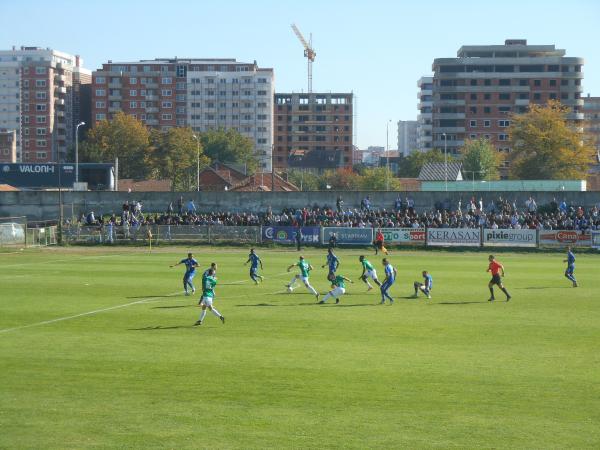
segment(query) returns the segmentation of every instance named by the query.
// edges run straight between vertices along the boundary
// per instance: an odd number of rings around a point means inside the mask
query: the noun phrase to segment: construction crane
[[[308,67],[307,66],[308,80],[308,93],[312,93],[312,64],[314,61],[316,54],[312,46],[312,34],[309,35],[309,41],[308,43],[302,34],[295,24],[292,24],[291,27],[298,38],[302,44],[304,48],[304,55],[307,59]]]

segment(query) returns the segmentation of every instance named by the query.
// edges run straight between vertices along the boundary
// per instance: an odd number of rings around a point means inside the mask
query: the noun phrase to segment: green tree
[[[414,178],[418,177],[420,171],[424,164],[432,162],[444,162],[445,158],[444,153],[436,149],[433,149],[426,152],[415,151],[408,156],[401,159],[399,164],[398,177]],[[448,160],[449,162],[454,159],[448,154]]]
[[[341,168],[336,170],[326,170],[320,178],[321,189],[327,189],[327,185],[333,190],[345,190],[347,191],[358,190],[361,182],[361,176],[349,169]]]
[[[461,151],[463,166],[465,172],[468,179],[481,180],[479,179],[495,180],[499,179],[498,167],[500,160],[497,150],[494,147],[487,139],[481,138],[476,140],[467,140]]]
[[[385,167],[378,167],[376,168],[366,169],[360,180],[360,188],[364,190],[379,190],[383,191],[388,189],[393,191],[396,190],[400,190],[401,186],[400,181],[393,175],[392,171]]]
[[[254,153],[254,142],[249,138],[232,129],[209,130],[200,134],[200,138],[204,153],[212,162],[217,161],[240,164],[245,166],[249,172],[253,172],[258,166],[258,161]]]
[[[202,146],[198,147],[198,143],[194,137],[194,133],[191,128],[171,128],[165,132],[153,129],[150,136],[151,146],[150,151],[146,158],[146,162],[150,169],[152,178],[161,179],[171,179],[173,190],[196,190],[196,180],[197,164],[199,159],[201,169],[207,166],[210,161],[203,153]]]
[[[288,177],[289,181],[303,191],[317,191],[325,189],[322,182],[321,178],[317,175],[313,173],[307,171],[297,170],[292,170],[288,172]]]
[[[149,169],[145,162],[149,149],[149,131],[143,123],[132,116],[118,111],[112,120],[99,121],[87,134],[86,140],[80,144],[79,149],[80,160],[86,162],[113,162],[118,156],[119,160],[119,177],[126,178],[144,179],[148,175]]]
[[[509,156],[510,166],[510,177],[516,179],[585,179],[588,170],[593,160],[594,150],[588,139],[580,128],[567,120],[568,108],[556,101],[551,101],[546,105],[531,105],[528,113],[513,116],[511,125],[509,129],[512,150]]]

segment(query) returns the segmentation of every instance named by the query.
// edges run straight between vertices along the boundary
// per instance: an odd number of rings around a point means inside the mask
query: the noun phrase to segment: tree
[[[512,150],[509,157],[510,165],[510,177],[516,179],[585,179],[588,170],[593,160],[594,150],[581,130],[565,118],[570,109],[555,101],[551,101],[546,105],[531,105],[528,113],[513,116],[512,123],[509,129]]]
[[[148,166],[144,163],[149,150],[149,131],[143,123],[132,116],[118,111],[112,120],[104,120],[97,123],[93,128],[88,131],[86,139],[79,147],[80,160],[87,162],[113,162],[118,156],[119,160],[119,177],[141,179],[148,175]]]
[[[249,172],[253,172],[259,164],[254,153],[254,142],[249,138],[232,129],[218,129],[216,130],[209,130],[200,134],[200,140],[206,156],[212,161],[216,161],[241,164],[245,166]]]
[[[463,168],[468,178],[478,180],[482,179],[493,180],[499,179],[498,167],[500,158],[497,151],[491,143],[487,139],[481,138],[476,140],[467,140],[461,151],[462,156]]]
[[[401,186],[399,181],[387,167],[378,167],[376,168],[366,169],[360,181],[360,188],[364,190],[379,190],[383,191],[387,189],[389,185],[389,190],[400,190]]]
[[[199,160],[201,169],[205,167],[211,162],[203,153],[202,148],[198,149],[198,143],[194,137],[194,133],[191,128],[171,128],[165,132],[154,130],[150,134],[151,148],[146,160],[151,172],[152,178],[172,180],[172,190],[189,190],[196,189],[196,175],[199,149]]]
[[[361,181],[361,176],[354,172],[349,168],[342,168],[335,170],[326,170],[321,177],[321,188],[326,190],[328,185],[333,190],[344,190],[349,191],[358,189]]]
[[[297,170],[292,170],[288,172],[288,177],[289,181],[303,191],[317,191],[325,189],[322,182],[320,177],[313,173],[307,171]]]
[[[444,162],[445,160],[444,153],[436,149],[432,149],[427,152],[415,151],[408,156],[400,159],[398,175],[401,177],[414,178],[418,177],[420,171],[424,164],[432,162]],[[448,160],[449,162],[454,159],[448,154]]]

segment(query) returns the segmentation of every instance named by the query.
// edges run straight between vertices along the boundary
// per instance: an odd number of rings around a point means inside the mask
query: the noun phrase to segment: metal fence
[[[110,225],[98,226],[64,225],[63,230],[63,239],[65,243],[76,244],[105,244],[135,242],[142,243],[147,242],[151,238],[153,244],[170,243],[179,243],[192,242],[196,244],[238,243],[255,244],[261,243],[261,226],[254,226],[188,225],[146,225],[137,227],[133,226],[114,226]]]

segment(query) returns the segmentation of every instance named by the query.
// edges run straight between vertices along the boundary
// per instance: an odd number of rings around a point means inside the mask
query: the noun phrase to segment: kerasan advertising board
[[[427,230],[427,246],[479,246],[481,241],[481,233],[480,229],[456,228],[435,228]]]
[[[483,229],[483,246],[496,246],[519,247],[537,247],[537,230],[533,229]]]

